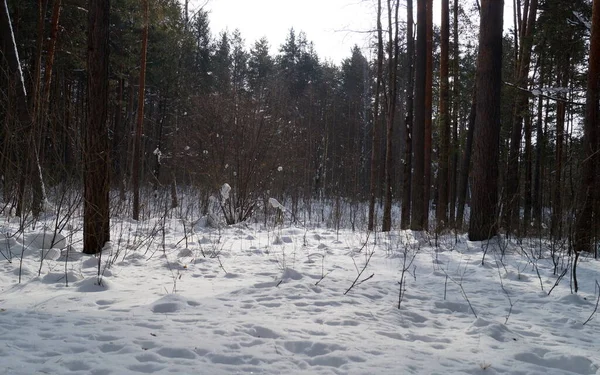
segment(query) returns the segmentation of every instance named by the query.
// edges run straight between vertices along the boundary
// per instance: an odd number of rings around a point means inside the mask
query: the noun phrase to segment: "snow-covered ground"
[[[0,374],[62,374],[336,374],[600,374],[600,312],[584,325],[596,306],[595,280],[600,280],[600,262],[582,257],[578,270],[581,291],[572,295],[569,272],[548,296],[557,279],[544,244],[541,259],[535,260],[540,250],[538,240],[525,240],[522,246],[467,242],[464,236],[445,235],[436,240],[421,233],[397,232],[388,235],[289,225],[268,227],[256,223],[216,229],[193,226],[176,219],[156,219],[136,223],[113,220],[113,242],[100,259],[101,285],[98,285],[98,259],[80,254],[80,236],[52,238],[54,232],[29,229],[24,236],[5,237],[16,231],[16,225],[3,218],[0,265]],[[398,308],[403,268],[402,299]],[[488,250],[482,266],[483,248]],[[40,270],[40,254],[45,257]]]

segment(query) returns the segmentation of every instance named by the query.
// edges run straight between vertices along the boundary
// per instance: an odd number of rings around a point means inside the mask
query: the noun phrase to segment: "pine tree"
[[[110,240],[109,180],[109,154],[107,121],[108,103],[109,19],[110,0],[89,0],[88,11],[88,20],[87,89],[88,123],[84,138],[84,166],[84,253],[93,254],[101,252],[106,242]]]
[[[498,229],[497,214],[498,190],[498,171],[500,124],[500,99],[502,80],[501,68],[502,62],[503,0],[482,0],[481,5],[481,13],[479,43],[479,50],[477,62],[477,99],[474,136],[473,171],[473,190],[469,231],[469,240],[478,241],[488,239],[496,235]]]

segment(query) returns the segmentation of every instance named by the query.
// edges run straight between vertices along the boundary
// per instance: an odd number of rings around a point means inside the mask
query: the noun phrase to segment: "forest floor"
[[[548,244],[534,239],[504,243],[469,243],[464,235],[445,235],[436,239],[426,234],[402,231],[368,236],[365,232],[287,225],[268,228],[261,224],[239,225],[218,229],[187,225],[176,219],[155,219],[139,222],[113,220],[113,242],[100,259],[100,279],[98,275],[98,258],[80,254],[80,237],[67,238],[39,228],[17,236],[0,239],[0,373],[9,375],[58,374],[124,375],[129,374],[501,374],[600,374],[600,311],[593,315],[598,296],[594,281],[600,280],[600,262],[583,256],[578,266],[580,292],[574,295],[568,271],[549,295],[569,259],[563,257],[555,275]],[[15,222],[5,217],[0,225],[3,235],[18,230]]]

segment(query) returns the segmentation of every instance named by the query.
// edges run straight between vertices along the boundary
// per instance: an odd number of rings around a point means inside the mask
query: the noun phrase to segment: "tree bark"
[[[532,199],[532,116],[528,108],[525,114],[524,125],[524,136],[525,140],[524,159],[525,168],[524,187],[524,205],[523,226],[522,235],[527,237],[528,230],[531,223]]]
[[[140,191],[141,166],[143,154],[142,151],[142,139],[144,116],[145,88],[146,64],[148,33],[148,13],[149,11],[148,0],[143,0],[142,3],[144,15],[144,24],[142,38],[141,63],[139,84],[138,105],[137,122],[134,142],[132,175],[133,205],[132,218],[139,221],[140,215]]]
[[[471,201],[471,213],[469,231],[469,239],[473,241],[479,241],[488,239],[496,235],[498,227],[497,216],[498,190],[498,174],[501,100],[502,66],[503,0],[482,0],[481,7],[481,15],[476,79],[477,97],[474,137],[473,170],[473,193]]]
[[[410,224],[411,198],[412,164],[412,140],[413,118],[414,94],[414,46],[413,25],[414,21],[413,16],[413,0],[407,0],[407,73],[408,77],[407,81],[406,102],[406,114],[405,125],[406,129],[405,150],[403,165],[403,191],[401,213],[401,229],[408,229]]]
[[[377,162],[379,155],[379,139],[378,132],[379,120],[380,94],[382,81],[383,67],[383,42],[381,18],[381,0],[378,0],[377,21],[378,47],[377,70],[377,78],[375,94],[374,111],[372,126],[372,140],[370,182],[370,195],[368,225],[368,230],[372,231],[375,227],[375,204],[377,192],[377,179],[378,173]]]
[[[449,211],[449,222],[454,228],[457,213],[456,210],[458,171],[459,153],[460,147],[458,139],[459,117],[459,81],[460,77],[459,70],[459,62],[460,58],[458,36],[458,19],[459,5],[458,0],[454,0],[453,25],[453,76],[452,121],[452,136],[451,159],[449,202],[450,202]]]
[[[412,211],[410,228],[413,230],[423,230],[425,227],[425,158],[425,115],[426,117],[425,104],[426,68],[426,36],[427,32],[426,21],[426,6],[427,0],[417,0],[417,30],[416,57],[415,100],[414,107],[413,148],[414,162],[411,193],[412,197],[412,202],[411,207]]]
[[[566,104],[564,100],[557,100],[556,135],[554,179],[552,190],[552,206],[551,229],[551,234],[554,239],[558,239],[562,238],[562,186],[563,164],[563,152],[565,127],[566,109]],[[570,58],[567,54],[558,65],[559,72],[559,76],[556,83],[561,87],[567,87],[568,83],[569,71],[568,72]],[[559,94],[559,97],[563,97],[563,94]]]
[[[432,162],[432,111],[433,89],[433,0],[427,0],[426,11],[426,67],[425,90],[425,114],[424,129],[425,132],[424,139],[424,210],[423,229],[427,231],[429,220],[429,210],[431,194],[431,180],[432,174],[431,170]]]
[[[385,197],[382,225],[382,231],[390,231],[392,222],[391,219],[392,193],[393,151],[393,134],[396,111],[397,95],[397,75],[399,48],[398,39],[399,30],[398,29],[398,11],[399,5],[397,0],[393,4],[391,0],[387,0],[388,10],[388,33],[389,37],[388,42],[388,85],[386,122],[387,120],[386,143],[385,170]],[[392,20],[392,12],[394,8],[395,16]]]
[[[43,45],[45,29],[45,16],[47,4],[47,0],[38,0],[38,26],[36,54],[34,68],[34,79],[30,105],[31,105],[32,120],[30,130],[28,135],[29,139],[29,143],[28,148],[34,152],[29,153],[29,169],[28,178],[32,188],[32,196],[31,209],[34,216],[37,217],[43,209],[43,206],[46,199],[39,154],[41,149],[41,142],[43,129],[42,124],[42,102],[41,85],[42,63]]]
[[[87,100],[88,126],[85,131],[83,160],[84,160],[84,253],[93,254],[101,252],[106,242],[110,240],[109,185],[110,181],[109,148],[107,123],[108,113],[108,83],[109,45],[109,18],[110,0],[89,0],[88,11],[88,21],[87,84],[88,96]]]
[[[464,217],[464,211],[467,195],[469,174],[471,163],[473,143],[473,138],[475,126],[476,109],[477,101],[477,91],[474,87],[472,102],[468,120],[468,125],[466,141],[461,162],[460,175],[458,183],[457,201],[457,205],[456,228],[462,228]]]
[[[595,252],[593,247],[594,241],[593,232],[598,229],[600,211],[598,211],[598,201],[600,197],[599,177],[597,173],[600,168],[600,146],[598,136],[600,125],[600,0],[594,0],[593,4],[591,37],[590,41],[589,64],[588,72],[583,144],[584,148],[584,159],[582,165],[582,181],[578,199],[580,203],[577,215],[576,222],[574,248],[577,253],[582,251]]]
[[[450,160],[449,156],[450,140],[449,93],[449,0],[442,0],[441,39],[440,76],[440,127],[439,165],[438,182],[438,200],[436,210],[437,229],[440,230],[446,227],[448,223],[448,198],[450,181],[449,180],[449,168]]]

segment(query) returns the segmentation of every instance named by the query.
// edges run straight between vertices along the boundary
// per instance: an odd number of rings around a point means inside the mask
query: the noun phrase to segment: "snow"
[[[269,225],[250,223],[217,229],[196,226],[190,235],[189,223],[175,218],[154,218],[141,222],[112,218],[112,242],[107,244],[101,259],[79,253],[81,233],[52,233],[50,217],[45,226],[29,227],[24,235],[17,235],[18,221],[1,218],[0,260],[0,369],[9,375],[52,374],[284,374],[599,374],[600,316],[582,325],[593,312],[597,297],[593,281],[600,278],[599,262],[583,257],[578,269],[582,291],[572,295],[567,275],[548,296],[557,279],[548,254],[531,263],[522,253],[538,254],[540,241],[526,238],[522,244],[469,243],[463,234],[434,237],[408,231],[372,234],[314,226]],[[398,310],[399,286],[406,256],[415,260],[405,271],[402,302]],[[44,259],[39,277],[40,253],[54,252]],[[364,267],[356,285],[344,294]],[[488,250],[482,266],[483,249]]]
[[[224,183],[221,188],[220,193],[223,201],[226,201],[228,198],[229,200],[229,194],[231,190],[231,186],[227,183]]]
[[[585,26],[588,31],[591,31],[591,27],[592,27],[591,21],[584,16],[580,13],[575,11],[573,11],[573,15],[576,17],[579,22]]]
[[[269,200],[268,201],[272,208],[273,207],[275,209],[279,209],[283,211],[285,211],[285,207],[278,201],[274,198],[269,198]]]

